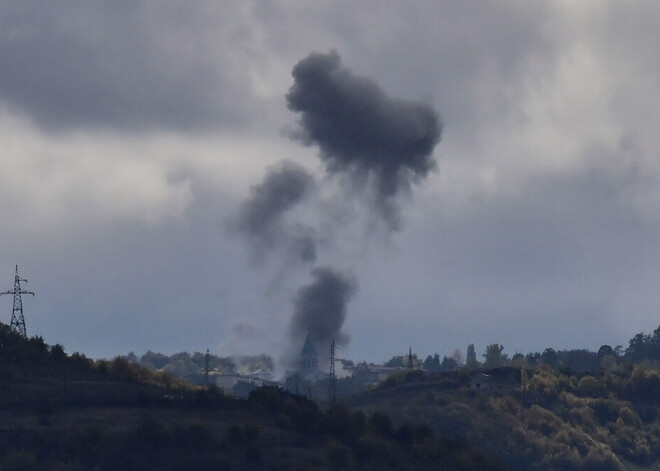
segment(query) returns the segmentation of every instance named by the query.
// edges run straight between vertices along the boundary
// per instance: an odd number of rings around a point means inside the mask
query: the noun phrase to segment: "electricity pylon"
[[[22,299],[21,295],[26,294],[35,295],[33,292],[21,289],[20,281],[27,282],[27,280],[19,277],[17,264],[16,266],[14,288],[10,290],[0,293],[0,295],[11,294],[13,295],[13,306],[10,327],[19,333],[22,337],[27,338],[25,323],[22,304]]]
[[[329,388],[328,395],[332,405],[334,406],[336,402],[336,380],[337,382],[335,367],[335,362],[342,361],[344,360],[336,357],[335,354],[336,346],[334,338],[331,343],[330,360]]]

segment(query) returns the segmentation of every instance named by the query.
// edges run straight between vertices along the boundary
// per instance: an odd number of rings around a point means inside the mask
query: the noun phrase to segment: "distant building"
[[[493,389],[493,381],[491,376],[483,373],[478,373],[469,378],[467,385],[470,390],[489,390]]]
[[[319,355],[316,347],[309,333],[306,338],[298,358],[295,364],[295,371],[288,370],[285,375],[288,382],[292,382],[298,385],[304,385],[305,389],[310,384],[328,377],[328,374],[319,370]]]
[[[302,348],[298,362],[298,369],[297,373],[303,380],[312,382],[324,379],[329,375],[319,370],[319,355],[315,345],[312,340],[309,333],[306,337],[305,342]]]
[[[310,334],[308,334],[300,354],[298,372],[304,376],[308,374],[318,372],[318,353],[314,344],[311,339]]]
[[[323,372],[319,370],[319,354],[310,334],[308,334],[298,357],[292,365],[295,369],[286,371],[285,376],[284,385],[285,389],[296,394],[304,395],[311,399],[317,400],[325,397],[327,389],[327,385],[322,385],[321,381],[325,380],[329,377],[328,373]]]

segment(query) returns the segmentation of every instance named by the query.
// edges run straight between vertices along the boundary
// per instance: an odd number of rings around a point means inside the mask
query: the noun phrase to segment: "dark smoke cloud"
[[[360,179],[369,179],[374,186],[377,208],[394,229],[398,226],[398,215],[396,197],[401,191],[408,191],[412,184],[424,178],[436,166],[432,154],[434,148],[440,139],[442,126],[438,115],[429,105],[389,98],[376,83],[367,78],[357,76],[340,64],[340,57],[335,51],[328,54],[312,53],[293,67],[294,83],[286,96],[289,109],[300,113],[300,137],[307,145],[316,144],[320,149],[320,155],[330,173],[344,173]]]
[[[251,245],[256,259],[261,260],[270,250],[283,249],[288,255],[305,262],[314,262],[316,258],[316,237],[313,229],[299,224],[287,224],[284,218],[285,214],[305,199],[314,187],[314,178],[301,166],[292,162],[281,162],[276,166],[270,167],[262,183],[251,188],[251,195],[240,208],[238,216],[232,225],[235,230],[246,236]]]
[[[347,314],[346,305],[356,291],[357,283],[353,276],[345,274],[328,267],[315,268],[311,273],[314,279],[310,284],[300,288],[295,298],[295,308],[291,323],[291,337],[296,345],[300,344],[305,337],[309,333],[316,346],[323,351],[328,347],[333,339],[340,345],[348,344],[349,336],[341,329]]]

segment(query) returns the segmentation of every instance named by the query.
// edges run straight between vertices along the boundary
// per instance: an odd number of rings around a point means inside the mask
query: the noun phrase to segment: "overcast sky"
[[[660,55],[660,3],[653,1],[417,1],[244,1],[238,2],[130,1],[48,2],[1,0],[0,5],[0,279],[6,290],[12,287],[15,263],[37,296],[23,299],[28,333],[96,358],[150,350],[168,353],[210,350],[217,355],[269,353],[280,359],[297,340],[295,322],[305,314],[300,305],[328,275],[342,291],[336,330],[342,339],[342,357],[380,362],[411,348],[422,357],[436,352],[445,355],[474,343],[479,356],[491,342],[503,344],[505,353],[623,345],[637,332],[652,332],[660,322]],[[321,105],[311,99],[325,90],[303,77],[314,66],[334,74],[329,86],[342,96]],[[372,130],[385,138],[366,151],[358,141],[338,141],[356,129],[357,138]],[[11,296],[0,297],[0,321],[10,323]],[[350,121],[363,101],[377,114]],[[420,155],[407,154],[412,137],[426,144]],[[286,199],[270,200],[273,191],[287,192]]]

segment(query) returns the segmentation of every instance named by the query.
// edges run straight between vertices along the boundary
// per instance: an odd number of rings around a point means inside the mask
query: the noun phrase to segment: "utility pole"
[[[335,342],[333,338],[331,345],[330,352],[330,369],[329,398],[334,406],[336,399],[336,385],[335,362]]]
[[[335,362],[343,360],[335,357],[336,351],[336,346],[334,338],[331,343],[330,354],[330,368],[329,398],[332,404],[335,405],[336,401],[336,379]]]
[[[204,367],[205,375],[205,385],[208,386],[209,384],[209,375],[210,357],[209,350],[208,347],[205,356],[205,369]]]
[[[0,295],[9,294],[13,295],[13,307],[10,325],[11,329],[18,332],[23,338],[27,338],[25,323],[22,304],[22,299],[21,295],[26,294],[33,295],[36,293],[21,289],[20,281],[27,282],[27,280],[19,277],[17,264],[16,266],[14,285],[14,289],[0,293]]]

